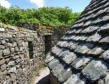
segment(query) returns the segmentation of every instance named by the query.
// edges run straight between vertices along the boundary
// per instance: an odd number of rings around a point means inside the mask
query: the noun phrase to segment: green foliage
[[[22,9],[18,7],[12,7],[9,9],[3,8],[5,7],[0,6],[0,22],[2,22],[6,24],[9,24],[14,25],[19,22],[39,22],[43,24],[56,25],[72,25],[75,21],[80,15],[82,13],[72,13],[72,10],[67,7],[63,8],[50,7],[46,7],[37,9]]]

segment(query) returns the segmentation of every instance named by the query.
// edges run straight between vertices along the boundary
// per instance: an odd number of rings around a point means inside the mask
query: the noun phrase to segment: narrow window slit
[[[28,43],[29,53],[30,60],[31,59],[33,59],[33,44],[30,40]]]

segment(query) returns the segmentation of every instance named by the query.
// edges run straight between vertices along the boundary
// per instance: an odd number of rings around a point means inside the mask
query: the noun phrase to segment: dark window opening
[[[29,54],[30,59],[33,59],[33,44],[30,40],[30,42],[28,42]]]
[[[51,43],[52,45],[51,40],[51,35],[45,35],[45,54],[47,54],[51,49]]]

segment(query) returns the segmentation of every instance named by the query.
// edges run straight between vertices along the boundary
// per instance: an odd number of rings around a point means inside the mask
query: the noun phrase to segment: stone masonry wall
[[[27,22],[29,23],[18,23],[17,26],[23,27],[28,29],[38,31],[38,34],[43,36],[44,37],[45,45],[45,54],[46,54],[50,51],[52,47],[56,45],[56,44],[60,39],[66,32],[67,31],[70,29],[70,26],[54,26],[46,25],[38,23],[31,23]]]
[[[41,36],[38,36],[37,31],[33,31],[21,28],[18,29],[18,28],[11,26],[5,26],[1,24],[0,25],[0,84],[31,84],[31,82],[32,78],[41,66],[43,66],[43,58],[45,57],[44,52],[45,52],[43,39],[42,38]]]

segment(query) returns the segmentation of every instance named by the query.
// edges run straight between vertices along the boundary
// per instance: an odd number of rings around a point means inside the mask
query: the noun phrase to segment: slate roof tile
[[[52,52],[56,54],[57,56],[62,52],[62,48],[61,50],[60,48],[55,46],[52,50]]]
[[[109,50],[107,50],[100,56],[105,60],[109,60]]]
[[[107,73],[108,69],[105,63],[106,62],[100,61],[98,61],[94,60],[92,61],[84,68],[82,72],[84,76],[90,80],[95,81],[101,78],[106,76],[106,71]]]
[[[90,50],[87,46],[83,44],[84,45],[80,45],[75,49],[75,53],[76,52],[84,54],[86,53]]]
[[[51,53],[48,53],[46,57],[46,58],[45,62],[48,63],[54,59],[54,56],[51,55]]]
[[[64,35],[54,48],[52,48],[51,52],[47,55],[46,60],[50,69],[54,76],[58,79],[59,83],[64,84],[88,84],[90,79],[90,84],[96,84],[94,83],[101,84],[109,84],[108,78],[109,60],[109,55],[108,57],[109,51],[109,10],[109,0],[92,0],[88,6],[87,6],[78,19],[72,26],[70,30]],[[77,74],[79,73],[80,75]]]
[[[80,79],[76,74],[73,74],[67,81],[62,84],[86,84],[86,81],[84,79]]]
[[[103,53],[105,51],[100,47],[95,47],[89,51],[88,54],[97,55],[99,55]]]
[[[109,43],[109,36],[107,36],[105,37],[99,41],[102,43]]]
[[[55,60],[53,64],[54,66],[51,66],[52,67],[52,70],[51,71],[54,74],[54,76],[56,76],[59,82],[61,82],[61,83],[65,81],[70,77],[72,72],[70,68],[64,68],[64,66],[60,63],[58,61],[56,62]],[[51,62],[50,62],[51,63]],[[51,64],[50,65],[51,65]]]
[[[91,57],[87,57],[83,56],[78,58],[72,62],[71,66],[76,69],[78,70],[82,69],[81,70],[86,66],[86,64],[90,62],[92,58]]]
[[[101,39],[101,35],[100,35],[97,33],[94,34],[87,39],[88,40],[86,41],[97,42]]]
[[[67,50],[67,51],[62,52],[62,58],[64,62],[65,60],[65,63],[69,64],[77,58],[75,57],[77,57],[74,53]]]

